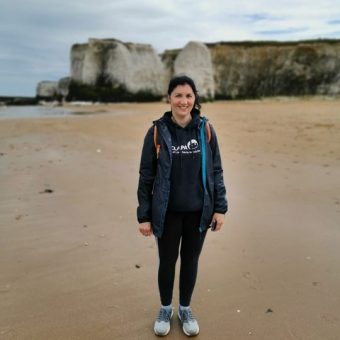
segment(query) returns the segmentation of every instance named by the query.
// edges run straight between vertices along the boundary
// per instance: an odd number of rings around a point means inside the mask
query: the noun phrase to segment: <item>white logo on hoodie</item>
[[[178,146],[172,146],[172,153],[175,154],[180,154],[178,153],[187,154],[198,153],[200,152],[199,145],[196,139],[191,139],[187,144]]]

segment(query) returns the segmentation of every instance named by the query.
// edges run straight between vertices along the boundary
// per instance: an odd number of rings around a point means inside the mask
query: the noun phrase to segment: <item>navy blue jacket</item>
[[[138,199],[139,205],[137,209],[137,216],[139,223],[146,222],[151,222],[153,232],[156,237],[161,237],[163,232],[164,222],[168,204],[170,192],[170,182],[172,162],[172,144],[171,135],[165,122],[164,116],[153,123],[157,126],[158,140],[161,146],[158,160],[157,157],[153,138],[154,126],[150,127],[145,137],[141,158],[139,174],[140,173],[138,189]],[[205,133],[206,157],[206,189],[204,193],[202,214],[199,227],[201,232],[205,231],[208,227],[211,221],[214,212],[225,213],[228,209],[226,197],[226,191],[223,178],[223,172],[217,138],[215,131],[210,123],[211,137],[210,143]],[[199,145],[202,145],[201,140],[199,140]],[[201,124],[205,123],[202,120]]]

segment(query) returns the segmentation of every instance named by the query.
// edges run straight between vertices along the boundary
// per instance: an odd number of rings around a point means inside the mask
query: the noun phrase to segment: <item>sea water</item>
[[[55,107],[36,105],[30,106],[0,106],[0,118],[25,118],[36,117],[57,116],[63,116],[72,114],[73,110],[63,107]]]

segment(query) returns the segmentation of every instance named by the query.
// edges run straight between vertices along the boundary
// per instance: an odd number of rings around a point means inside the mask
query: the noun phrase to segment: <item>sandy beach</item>
[[[55,117],[0,119],[0,339],[156,339],[152,326],[160,305],[156,277],[158,260],[154,237],[146,238],[138,234],[136,217],[138,169],[141,149],[146,130],[169,106],[165,103],[115,104],[72,107],[78,114]],[[336,340],[340,339],[340,109],[340,100],[312,99],[219,102],[204,104],[202,111],[216,129],[219,139],[230,208],[222,232],[209,232],[202,255],[192,307],[201,327],[199,339],[314,340]],[[167,339],[186,339],[175,316]],[[178,278],[176,278],[173,305],[178,308]]]

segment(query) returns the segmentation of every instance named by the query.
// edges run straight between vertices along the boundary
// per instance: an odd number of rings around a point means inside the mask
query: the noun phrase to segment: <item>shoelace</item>
[[[164,308],[161,308],[158,316],[157,321],[158,321],[162,322],[160,321],[168,322],[170,321],[171,311],[172,310],[168,311]]]
[[[187,309],[189,310],[182,310],[181,312],[182,322],[187,322],[194,321],[195,319],[193,315],[192,316],[192,312],[191,309]]]

